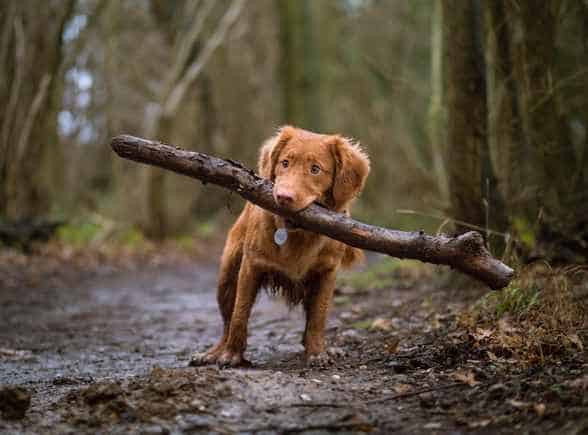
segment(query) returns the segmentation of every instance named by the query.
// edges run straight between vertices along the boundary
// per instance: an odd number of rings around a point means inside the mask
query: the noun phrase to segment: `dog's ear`
[[[364,186],[366,178],[370,170],[370,162],[368,156],[363,152],[359,146],[340,136],[336,135],[329,138],[335,162],[335,172],[332,190],[332,194],[336,210],[341,211],[361,192]]]
[[[258,171],[260,176],[273,180],[275,179],[275,168],[281,151],[284,147],[295,134],[295,129],[290,126],[283,126],[275,136],[267,140],[261,147],[258,163]]]

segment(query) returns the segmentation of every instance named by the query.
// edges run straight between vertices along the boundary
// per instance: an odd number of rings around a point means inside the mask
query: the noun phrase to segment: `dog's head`
[[[322,135],[285,125],[276,136],[268,141],[262,148],[259,161],[259,171],[261,175],[274,181],[273,195],[277,203],[294,211],[302,210],[316,201],[336,211],[345,211],[350,203],[362,190],[369,171],[369,159],[358,146],[338,135]]]

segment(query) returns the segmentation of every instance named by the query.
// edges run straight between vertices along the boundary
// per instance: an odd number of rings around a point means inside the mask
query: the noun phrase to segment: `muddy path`
[[[438,290],[433,285],[399,286],[379,291],[340,291],[329,321],[329,340],[341,353],[333,368],[308,370],[301,359],[303,320],[300,310],[289,311],[281,301],[262,294],[255,307],[250,324],[248,355],[254,368],[220,370],[215,367],[188,367],[190,353],[207,349],[217,339],[221,327],[215,299],[216,262],[203,260],[186,264],[167,264],[141,271],[102,274],[56,286],[5,289],[1,294],[0,341],[0,384],[21,386],[31,394],[31,404],[23,420],[0,419],[0,433],[321,433],[335,432],[420,433],[519,433],[523,429],[533,433],[580,433],[588,427],[588,385],[565,386],[585,375],[587,366],[584,353],[562,364],[530,372],[526,369],[512,369],[506,374],[476,357],[475,349],[448,328],[464,295]],[[555,398],[544,398],[552,384],[562,384],[563,393]],[[532,407],[543,402],[558,404],[557,413],[549,404],[548,413]],[[473,299],[484,292],[478,289],[468,296]]]

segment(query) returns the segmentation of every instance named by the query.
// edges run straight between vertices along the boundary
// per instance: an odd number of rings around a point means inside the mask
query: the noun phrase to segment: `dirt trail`
[[[396,289],[345,296],[345,302],[336,306],[329,319],[329,341],[345,352],[331,369],[307,370],[301,360],[303,317],[299,310],[289,311],[282,302],[262,294],[251,318],[248,356],[255,365],[250,369],[219,370],[215,367],[187,368],[190,352],[206,350],[217,338],[221,327],[215,299],[216,263],[202,263],[189,266],[167,266],[144,272],[127,272],[80,281],[67,288],[36,288],[5,291],[1,293],[0,348],[23,351],[0,359],[0,384],[20,385],[32,393],[32,404],[24,420],[0,420],[0,433],[326,433],[330,431],[355,432],[403,433],[488,431],[488,425],[471,401],[493,382],[491,375],[477,376],[487,382],[475,388],[465,382],[455,382],[443,371],[467,362],[459,357],[462,349],[440,349],[432,345],[436,337],[427,323],[432,311],[423,310],[423,303],[440,302],[434,289]],[[356,326],[383,313],[394,319],[374,333]],[[542,423],[542,431],[559,428],[556,420]],[[514,429],[507,423],[490,431],[509,433]],[[519,420],[528,425],[535,422],[532,416]],[[437,321],[445,322],[443,315],[437,314]],[[578,374],[586,368],[579,362]]]

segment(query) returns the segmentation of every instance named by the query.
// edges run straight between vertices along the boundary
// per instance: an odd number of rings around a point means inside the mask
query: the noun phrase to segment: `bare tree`
[[[174,63],[169,70],[157,99],[149,108],[144,129],[146,135],[164,140],[169,139],[174,118],[178,111],[189,90],[201,73],[214,52],[224,41],[232,25],[238,20],[246,0],[233,0],[218,23],[213,33],[206,41],[202,49],[190,63],[189,60],[198,42],[206,20],[215,3],[213,0],[206,0],[199,8],[194,8],[194,3],[186,2],[185,7],[195,9],[196,13],[192,25],[185,34],[181,36],[174,59]],[[146,200],[148,215],[147,231],[150,236],[160,238],[166,234],[167,228],[165,197],[165,174],[161,170],[148,167],[145,171],[146,193]]]
[[[29,218],[44,213],[48,206],[48,192],[42,181],[43,160],[50,155],[50,149],[56,141],[56,107],[60,99],[58,94],[59,70],[62,60],[62,45],[65,26],[74,9],[75,0],[65,2],[47,1],[40,4],[32,1],[14,2],[1,2],[0,7],[0,20],[3,34],[0,51],[0,98],[7,103],[0,106],[0,214],[10,218]]]

